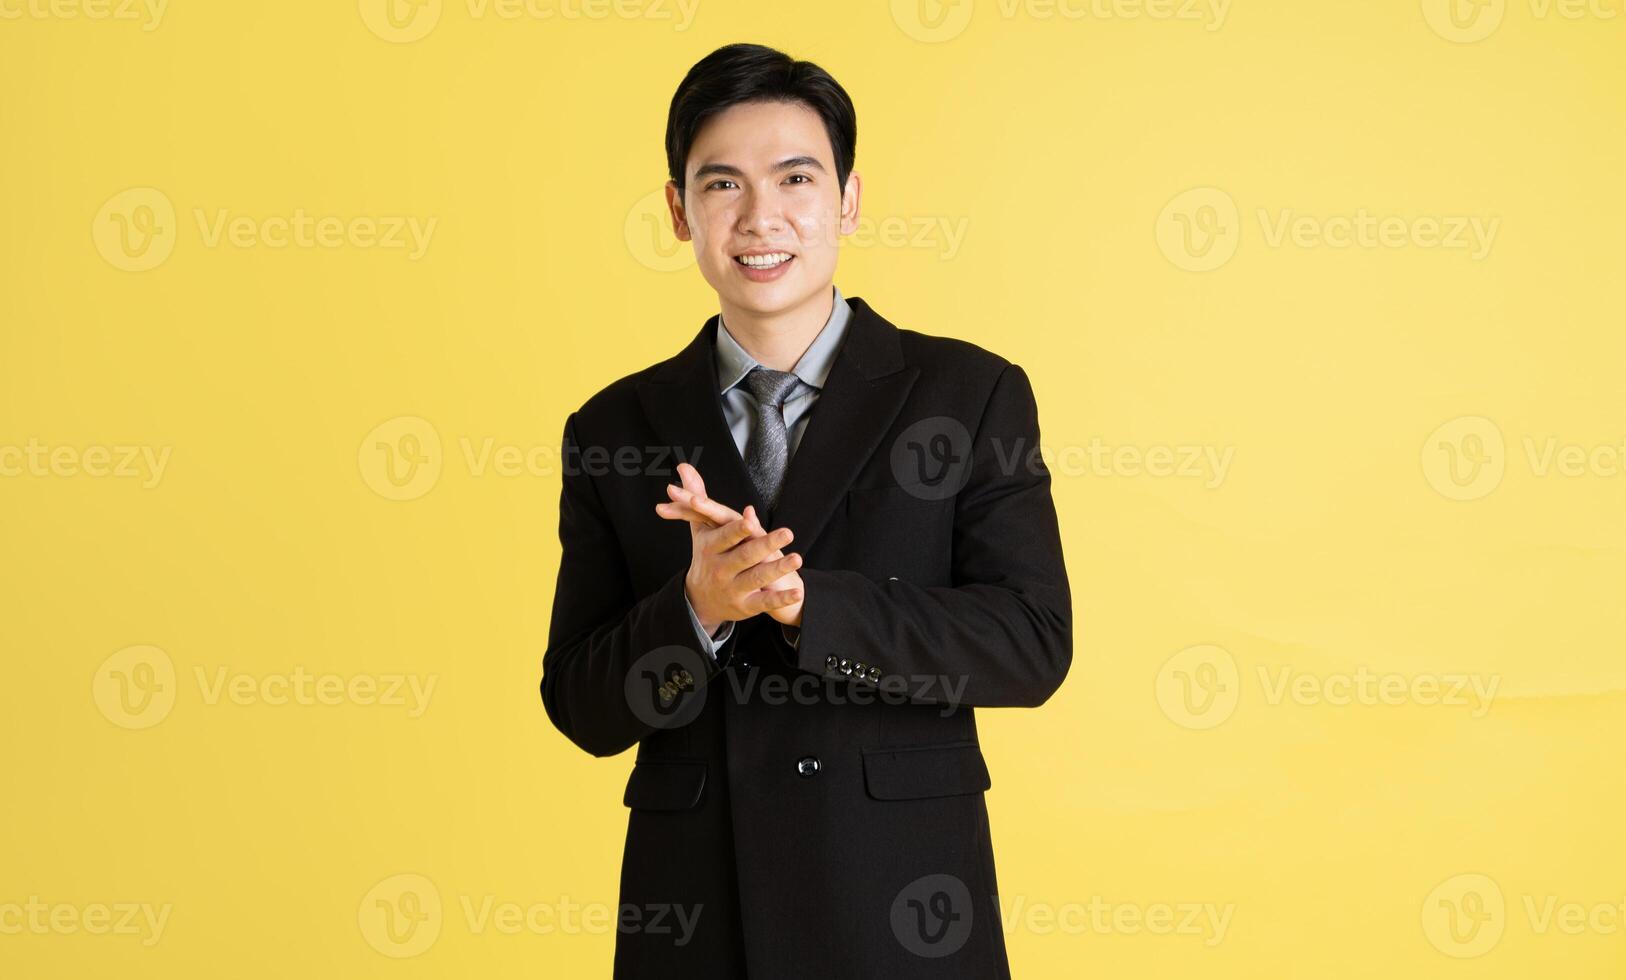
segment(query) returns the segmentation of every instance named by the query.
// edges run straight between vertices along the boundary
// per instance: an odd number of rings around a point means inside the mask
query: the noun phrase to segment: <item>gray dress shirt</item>
[[[832,286],[834,303],[829,319],[791,371],[799,379],[782,406],[789,454],[793,457],[805,431],[810,413],[822,391],[851,316],[851,309],[838,287]],[[735,341],[719,314],[715,360],[724,417],[739,453],[743,460],[755,415],[755,398],[741,382],[749,372],[760,365]],[[703,648],[715,659],[717,650],[732,636],[735,623],[731,620],[721,625],[717,634],[708,637],[690,604],[689,615]],[[787,629],[786,638],[794,643],[797,638]]]

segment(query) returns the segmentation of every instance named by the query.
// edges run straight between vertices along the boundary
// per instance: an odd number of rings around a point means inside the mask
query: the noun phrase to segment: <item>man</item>
[[[541,687],[549,719],[577,745],[598,757],[638,749],[623,801],[629,808],[614,975],[629,978],[1008,978],[974,706],[1039,706],[1060,686],[1072,660],[1070,596],[1031,387],[1023,369],[971,344],[897,329],[861,298],[846,299],[833,285],[839,235],[856,229],[861,183],[853,168],[856,122],[849,96],[823,69],[757,45],[727,45],[694,65],[669,109],[667,199],[678,238],[689,242],[721,308],[678,355],[607,386],[566,420],[560,529],[563,550]]]

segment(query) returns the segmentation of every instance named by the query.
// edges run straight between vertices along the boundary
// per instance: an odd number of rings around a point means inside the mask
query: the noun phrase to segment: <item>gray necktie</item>
[[[756,402],[753,428],[748,441],[745,461],[750,478],[771,510],[777,503],[789,455],[787,432],[783,416],[782,405],[799,380],[796,374],[758,367],[748,373],[743,383],[754,397]]]

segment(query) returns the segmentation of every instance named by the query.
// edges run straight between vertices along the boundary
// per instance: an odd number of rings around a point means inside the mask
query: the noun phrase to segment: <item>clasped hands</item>
[[[798,572],[802,562],[800,554],[783,554],[794,537],[789,527],[765,531],[751,504],[742,514],[706,496],[704,483],[695,467],[685,462],[677,464],[682,486],[666,486],[671,501],[655,504],[656,512],[665,519],[688,521],[691,534],[692,560],[685,578],[685,594],[703,629],[711,635],[725,622],[743,620],[764,612],[783,625],[800,627],[805,588]]]

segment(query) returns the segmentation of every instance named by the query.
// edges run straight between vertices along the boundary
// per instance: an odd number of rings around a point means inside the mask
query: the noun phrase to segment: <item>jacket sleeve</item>
[[[566,421],[562,442],[563,478],[559,509],[559,533],[562,551],[543,666],[540,695],[552,723],[578,747],[598,757],[618,755],[651,733],[688,723],[683,710],[703,703],[705,685],[722,670],[716,659],[703,651],[684,591],[684,572],[680,570],[657,590],[640,599],[634,595],[621,543],[589,473],[571,462],[581,460],[574,412]]]
[[[1040,706],[1060,687],[1073,657],[1071,600],[1047,469],[1039,453],[1037,409],[1030,383],[1021,367],[1009,363],[998,378],[974,434],[969,476],[956,498],[952,550],[952,586],[930,587],[899,580],[877,581],[858,571],[801,568],[806,593],[795,655],[799,669],[908,696],[910,701],[975,706]]]

